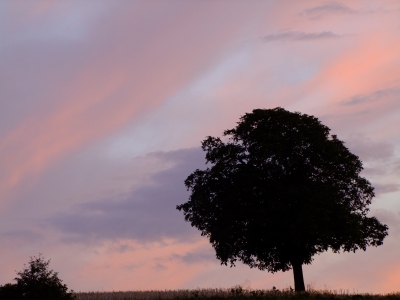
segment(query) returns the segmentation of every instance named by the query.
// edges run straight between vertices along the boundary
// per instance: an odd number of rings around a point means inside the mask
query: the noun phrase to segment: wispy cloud
[[[378,142],[374,141],[367,137],[359,134],[360,135],[352,135],[346,139],[346,145],[355,155],[359,156],[362,161],[382,161],[391,159],[395,153],[394,145],[388,142]]]
[[[388,225],[389,227],[389,235],[394,235],[398,236],[400,233],[400,211],[391,211],[384,209],[373,209],[372,214],[376,217],[383,223]]]
[[[324,4],[308,9],[305,10],[301,13],[312,19],[320,19],[325,16],[330,14],[341,15],[349,14],[353,14],[357,13],[357,10],[355,10],[347,6],[340,3],[335,2],[332,2]]]
[[[158,263],[154,266],[154,270],[155,269],[158,271],[163,271],[168,269],[166,266],[160,263]]]
[[[25,230],[12,230],[4,233],[0,235],[0,237],[4,242],[4,240],[10,243],[14,243],[13,242],[21,244],[31,244],[39,241],[43,239],[43,236],[38,233],[31,230],[27,230],[23,229]]]
[[[374,185],[376,194],[380,194],[396,192],[400,190],[400,184],[386,183],[388,184],[376,184]]]
[[[310,41],[328,39],[335,39],[341,37],[341,36],[330,31],[314,32],[309,33],[307,32],[293,31],[289,31],[287,32],[275,34],[271,34],[267,35],[262,38],[264,42],[285,41]]]
[[[209,262],[214,262],[216,261],[216,257],[213,249],[209,246],[210,247],[197,249],[191,252],[188,252],[184,254],[172,254],[170,258],[170,259],[174,261],[177,260],[186,264],[191,264]]]
[[[391,88],[379,90],[369,94],[361,94],[353,96],[351,99],[346,101],[342,102],[342,105],[348,106],[361,104],[375,102],[380,100],[385,99],[396,97],[396,98],[400,97],[400,88],[396,87],[395,88]]]

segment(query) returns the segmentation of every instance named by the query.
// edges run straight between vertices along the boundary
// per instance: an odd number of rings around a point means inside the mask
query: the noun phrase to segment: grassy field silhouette
[[[353,291],[338,289],[340,290],[315,290],[308,287],[306,292],[296,293],[291,287],[281,290],[274,288],[270,290],[259,290],[245,289],[240,286],[236,286],[228,289],[222,288],[194,289],[192,290],[187,289],[177,290],[159,290],[139,291],[87,292],[76,293],[76,300],[152,300],[175,299],[189,300],[202,299],[214,300],[221,299],[226,299],[239,300],[244,299],[248,300],[252,299],[279,300],[291,299],[294,300],[298,299],[329,300],[334,300],[338,299],[345,300],[400,300],[400,292],[395,292],[384,294],[379,294],[357,293]]]

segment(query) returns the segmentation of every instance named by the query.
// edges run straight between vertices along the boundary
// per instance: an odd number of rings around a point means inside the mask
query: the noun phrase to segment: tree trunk
[[[304,280],[303,275],[302,267],[302,263],[300,262],[292,261],[294,262],[291,262],[293,269],[294,280],[295,292],[304,292],[305,290]]]

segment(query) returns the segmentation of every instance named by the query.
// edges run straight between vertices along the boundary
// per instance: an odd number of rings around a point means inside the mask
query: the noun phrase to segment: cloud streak
[[[318,20],[326,16],[331,15],[352,15],[357,13],[357,10],[355,10],[343,4],[336,2],[331,2],[325,4],[319,5],[309,9],[304,10],[302,14],[303,14],[310,18],[311,19]]]
[[[386,88],[388,89],[374,91],[373,93],[353,96],[351,99],[343,102],[342,105],[349,106],[365,104],[381,101],[385,101],[396,100],[400,97],[400,88],[396,87],[391,87],[393,88]]]
[[[330,31],[316,32],[310,32],[312,33],[305,32],[293,31],[289,31],[287,32],[275,34],[270,34],[263,37],[262,40],[265,42],[288,41],[312,41],[323,40],[336,39],[340,37],[342,37],[341,36]]]
[[[395,148],[393,144],[389,142],[376,142],[365,136],[361,135],[352,135],[347,138],[346,146],[351,150],[352,154],[353,153],[360,157],[361,160],[365,162],[380,161],[387,161],[391,159],[395,154]]]
[[[378,195],[380,195],[386,193],[391,193],[396,192],[400,190],[400,184],[388,183],[386,184],[376,184],[374,185],[375,189],[375,193]]]
[[[206,248],[199,248],[193,251],[184,253],[185,254],[173,254],[170,256],[170,260],[174,261],[178,261],[187,264],[195,264],[211,262],[215,263],[217,260],[215,253],[211,246],[210,246]]]
[[[214,25],[219,24],[219,18],[225,7],[221,4],[212,7],[184,5],[170,14],[165,13],[170,6],[166,4],[155,6],[151,3],[137,5],[129,2],[119,6],[110,6],[108,14],[103,12],[86,24],[84,34],[75,40],[49,38],[43,50],[43,42],[40,38],[24,40],[19,43],[5,44],[0,63],[4,66],[0,73],[6,79],[0,83],[0,88],[4,88],[4,99],[10,98],[21,103],[33,101],[28,110],[13,108],[19,113],[17,123],[5,113],[13,102],[4,102],[0,114],[4,114],[5,123],[0,144],[0,162],[3,167],[1,171],[0,195],[3,200],[15,191],[18,184],[39,174],[68,155],[116,132],[160,105],[214,62],[232,38],[236,36],[236,28],[247,21],[254,8],[244,8],[241,15],[236,6],[232,7],[232,15],[223,14],[228,22],[232,17],[238,21],[235,26],[216,26],[210,35],[201,34],[202,29],[193,25],[202,20],[203,15],[210,16]],[[148,11],[163,17],[163,26],[155,28],[151,20],[142,17]],[[189,32],[179,24],[192,24],[194,32]],[[47,27],[58,26],[56,18],[51,20]],[[106,20],[115,15],[122,16],[110,22]],[[141,26],[131,25],[131,20],[141,22]],[[108,42],[104,44],[104,34],[108,35]],[[71,6],[72,13],[80,7]],[[175,32],[167,37],[167,32]]]

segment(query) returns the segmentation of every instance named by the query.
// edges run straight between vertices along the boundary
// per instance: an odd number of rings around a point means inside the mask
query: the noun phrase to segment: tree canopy
[[[363,166],[359,158],[350,152],[336,135],[330,135],[330,129],[324,125],[315,117],[297,112],[293,113],[279,107],[274,109],[257,109],[243,115],[235,128],[223,132],[224,139],[208,136],[202,143],[202,148],[206,153],[206,162],[212,165],[204,170],[197,169],[186,178],[185,184],[191,194],[187,202],[177,206],[177,210],[182,210],[186,221],[200,230],[202,235],[208,237],[221,264],[234,266],[238,260],[250,266],[271,272],[294,270],[295,291],[305,291],[302,269],[302,265],[311,263],[314,255],[326,251],[330,248],[333,252],[365,250],[367,246],[380,246],[389,228],[374,217],[368,216],[369,206],[374,195],[374,189],[368,180],[360,176]]]

